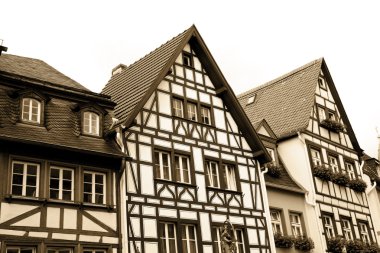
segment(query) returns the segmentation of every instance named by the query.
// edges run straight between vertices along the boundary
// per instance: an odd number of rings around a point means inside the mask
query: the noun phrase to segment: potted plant
[[[332,173],[331,169],[321,165],[315,165],[313,171],[313,175],[325,181],[330,181],[332,178]]]
[[[364,247],[364,248],[366,252],[371,253],[380,253],[380,249],[378,245],[379,244],[369,244]]]
[[[357,192],[364,192],[367,186],[366,182],[364,180],[360,179],[353,179],[348,182],[347,186]]]
[[[293,245],[293,238],[290,236],[280,234],[282,233],[277,233],[273,235],[275,236],[274,237],[275,245],[278,248],[291,248]]]
[[[295,249],[306,252],[309,251],[314,248],[314,243],[312,239],[311,238],[303,237],[298,237],[294,239],[294,245]]]
[[[325,119],[320,123],[321,125],[322,126],[334,132],[342,132],[344,129],[345,128],[344,125],[339,122],[335,120],[329,119]]]
[[[332,182],[333,182],[337,184],[342,186],[346,186],[347,184],[350,180],[349,176],[345,173],[339,172],[332,174]]]
[[[347,241],[346,245],[346,249],[347,253],[353,253],[362,252],[363,249],[364,251],[365,244],[360,240],[349,240],[351,241]]]
[[[280,166],[278,166],[272,163],[271,163],[267,166],[268,170],[267,174],[272,177],[277,178],[279,178],[281,175],[282,167]]]
[[[329,238],[327,241],[327,251],[330,253],[341,253],[344,247],[346,242],[345,241],[343,238],[338,236],[338,237]]]

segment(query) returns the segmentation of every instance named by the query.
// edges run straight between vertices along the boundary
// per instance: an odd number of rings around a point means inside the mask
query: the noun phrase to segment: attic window
[[[254,95],[250,97],[247,99],[247,104],[245,105],[248,105],[254,103],[256,95]]]
[[[99,136],[100,128],[100,118],[98,114],[94,112],[87,111],[83,113],[83,133],[89,135]]]
[[[39,124],[40,123],[41,115],[41,102],[36,99],[30,98],[23,98],[22,101],[22,119],[24,122],[37,123]]]
[[[319,87],[323,89],[328,89],[326,87],[326,83],[324,77],[323,76],[319,76],[318,80],[319,86]]]
[[[192,55],[184,52],[183,55],[183,63],[184,65],[189,67],[193,67]]]

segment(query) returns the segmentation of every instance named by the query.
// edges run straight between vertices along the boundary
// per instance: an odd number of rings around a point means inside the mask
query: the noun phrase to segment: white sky
[[[379,3],[375,0],[371,1],[281,0],[250,1],[200,0],[185,1],[175,0],[116,0],[102,1],[68,0],[64,1],[18,0],[2,0],[0,6],[0,39],[4,40],[3,45],[9,47],[7,53],[41,59],[95,92],[100,92],[110,77],[112,68],[121,63],[129,65],[194,24],[198,29],[230,85],[237,94],[266,82],[320,57],[324,57],[356,135],[362,148],[371,156],[377,156],[377,135],[374,127],[380,126],[379,103],[379,94],[380,26]]]

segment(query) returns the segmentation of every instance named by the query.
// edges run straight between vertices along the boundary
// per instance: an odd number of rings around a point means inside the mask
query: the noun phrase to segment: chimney
[[[113,76],[120,73],[126,68],[127,68],[127,66],[123,64],[120,64],[118,65],[114,68],[112,70],[112,76]]]
[[[6,52],[8,48],[2,45],[3,44],[3,40],[0,40],[0,57],[2,53],[2,52]]]

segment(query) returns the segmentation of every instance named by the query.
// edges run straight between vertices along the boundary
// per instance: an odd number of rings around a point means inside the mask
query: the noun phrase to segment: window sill
[[[207,186],[206,189],[209,190],[222,192],[232,194],[243,195],[243,193],[239,191],[236,190],[224,189],[219,188],[215,187]]]
[[[168,180],[164,179],[156,178],[154,179],[156,183],[162,183],[169,184],[177,186],[186,187],[197,188],[197,186],[193,184],[189,183],[180,182]]]
[[[198,124],[203,126],[208,127],[215,129],[216,129],[216,126],[215,126],[211,124],[207,124],[197,121],[195,121],[181,117],[175,116],[173,115],[172,117],[175,119],[181,120],[191,123]]]

